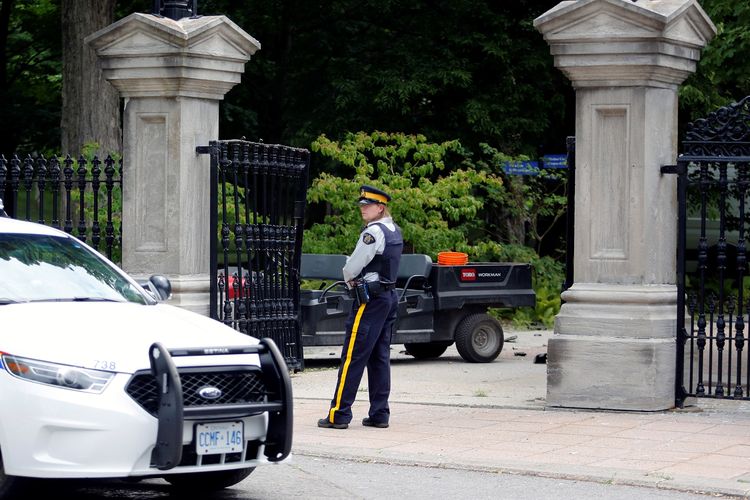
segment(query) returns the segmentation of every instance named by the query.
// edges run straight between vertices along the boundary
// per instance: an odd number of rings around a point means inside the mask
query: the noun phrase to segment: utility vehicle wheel
[[[439,357],[444,353],[451,342],[432,342],[428,343],[404,343],[407,353],[417,359],[430,359]]]
[[[216,491],[231,486],[240,482],[249,476],[253,472],[254,467],[249,468],[224,471],[203,472],[199,473],[168,475],[163,478],[176,488],[181,490],[204,491]]]
[[[457,349],[462,358],[468,362],[483,363],[490,362],[497,358],[503,348],[504,338],[502,327],[498,321],[487,314],[469,314],[458,324],[455,334],[455,340]]]

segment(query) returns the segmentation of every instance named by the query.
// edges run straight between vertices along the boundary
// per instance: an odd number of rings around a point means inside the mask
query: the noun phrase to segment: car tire
[[[502,350],[504,342],[504,336],[501,324],[494,318],[484,313],[467,315],[457,326],[455,333],[455,341],[458,352],[465,361],[476,363],[487,363],[496,359]]]
[[[256,468],[253,467],[249,468],[224,471],[201,472],[188,474],[177,474],[164,476],[164,479],[174,487],[181,490],[200,491],[214,491],[223,489],[236,484],[240,482],[249,476]]]
[[[441,356],[452,342],[431,342],[427,343],[405,343],[404,345],[407,353],[417,359],[433,359]]]
[[[1,450],[0,453],[0,500],[15,498],[19,498],[19,493],[28,485],[29,481],[15,476],[9,476],[5,474]]]

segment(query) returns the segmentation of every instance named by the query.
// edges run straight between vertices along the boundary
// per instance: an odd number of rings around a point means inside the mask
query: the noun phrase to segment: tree
[[[738,101],[750,94],[750,60],[747,56],[750,51],[750,3],[733,0],[702,0],[701,5],[717,27],[717,35],[704,50],[696,73],[690,77],[680,89],[680,110],[681,124],[706,116],[710,112],[733,101]]]
[[[473,150],[483,141],[508,152],[535,155],[541,143],[553,150],[564,150],[565,129],[572,133],[572,120],[564,121],[574,93],[562,74],[554,68],[548,46],[532,25],[533,18],[555,5],[558,0],[499,2],[488,0],[332,0],[323,2],[306,2],[291,0],[256,0],[243,3],[239,10],[234,3],[218,0],[201,2],[200,12],[205,14],[224,13],[262,42],[262,48],[246,68],[245,82],[228,93],[223,109],[222,131],[228,136],[240,136],[307,147],[320,132],[332,138],[342,138],[346,132],[357,130],[385,130],[425,135],[437,141],[459,139],[464,146]]]
[[[109,83],[104,80],[94,51],[84,44],[84,38],[114,21],[116,0],[62,0],[60,14],[62,33],[62,98],[61,139],[62,151],[74,155],[81,151],[85,143],[99,143],[101,154],[121,151],[121,136],[120,101],[118,93]]]
[[[60,87],[60,49],[58,7],[50,0],[38,0],[31,2],[15,2],[11,0],[3,0],[0,6],[0,118],[0,153],[8,155],[17,151],[25,153],[53,148],[59,143]]]
[[[557,4],[559,0],[517,0],[509,3],[490,0],[325,0],[314,2],[295,0],[200,0],[198,13],[206,15],[224,14],[262,42],[262,48],[246,67],[243,83],[233,88],[222,103],[220,127],[224,138],[241,137],[308,147],[321,132],[336,140],[355,130],[386,130],[425,135],[436,141],[457,140],[476,153],[483,142],[512,155],[563,152],[565,137],[573,132],[573,90],[561,72],[554,68],[547,44],[531,24],[534,18]],[[0,13],[0,149],[5,152],[16,149],[59,150],[61,82],[65,80],[64,132],[86,126],[83,141],[97,140],[98,131],[120,130],[117,104],[107,104],[109,111],[97,112],[90,108],[104,94],[115,95],[109,84],[99,81],[99,87],[75,83],[78,76],[88,79],[98,72],[92,55],[86,62],[72,49],[74,41],[110,23],[113,5],[118,19],[135,11],[149,12],[152,2],[148,0],[1,0]],[[750,4],[733,0],[700,0],[721,32],[704,51],[698,70],[681,89],[681,120],[694,119],[749,92],[750,61],[743,56],[750,50]],[[84,123],[107,114],[111,122],[101,125]],[[61,44],[64,40],[66,74],[62,78]],[[97,99],[83,98],[93,87]],[[313,164],[314,171],[332,166]],[[114,103],[114,97],[106,97],[103,102]]]
[[[504,244],[526,245],[533,248],[540,255],[550,254],[557,258],[564,248],[560,241],[547,242],[548,238],[561,235],[555,233],[556,226],[564,217],[567,211],[567,179],[568,173],[567,169],[538,168],[529,175],[509,175],[504,173],[504,164],[530,159],[526,157],[511,157],[486,144],[481,144],[481,154],[475,156],[474,162],[478,169],[490,172],[502,172],[503,189],[487,192],[483,220],[477,222],[477,226],[484,232],[482,236]]]

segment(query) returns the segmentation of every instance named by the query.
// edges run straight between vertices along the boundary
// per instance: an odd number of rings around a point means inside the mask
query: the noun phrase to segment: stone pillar
[[[715,28],[696,0],[566,0],[533,21],[550,45],[556,66],[570,78],[576,91],[576,172],[574,285],[561,296],[565,302],[556,318],[554,333],[548,345],[547,406],[635,410],[660,410],[674,407],[676,358],[676,176],[660,175],[660,166],[674,163],[677,153],[677,88],[695,69],[701,50],[715,34]]]
[[[196,155],[195,148],[218,138],[219,101],[240,80],[245,64],[260,47],[259,43],[224,16],[207,16],[175,20],[137,12],[87,37],[85,41],[96,51],[105,77],[124,97],[123,156],[123,269],[139,279],[157,273],[169,276],[173,286],[173,304],[208,315],[209,293],[209,239],[212,233],[209,227],[209,157]]]

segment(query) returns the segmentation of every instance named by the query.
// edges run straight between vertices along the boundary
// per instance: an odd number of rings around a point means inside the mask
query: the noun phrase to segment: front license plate
[[[196,438],[195,442],[197,455],[204,455],[242,452],[244,443],[243,428],[243,422],[239,421],[233,422],[223,422],[196,424]]]

